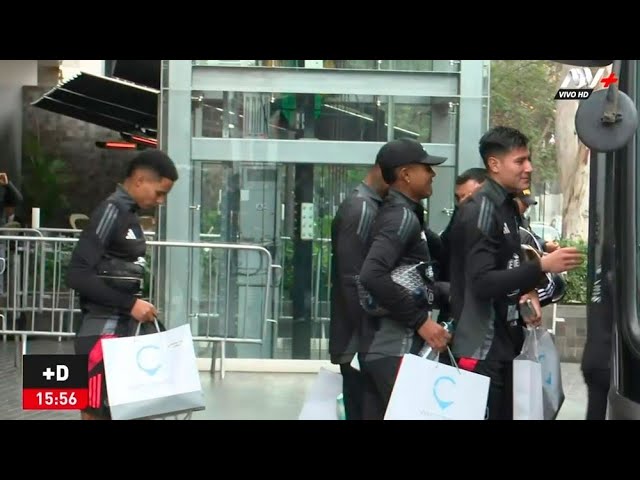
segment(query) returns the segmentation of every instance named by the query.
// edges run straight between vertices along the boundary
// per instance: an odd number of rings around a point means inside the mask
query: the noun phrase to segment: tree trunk
[[[569,239],[576,238],[587,240],[588,224],[588,217],[582,214],[588,209],[589,163],[589,150],[579,140],[575,130],[575,116],[578,106],[578,100],[561,100],[556,102],[555,125],[556,155],[559,170],[560,186],[563,196],[563,205],[562,236]],[[571,67],[564,65],[560,77],[561,82]]]

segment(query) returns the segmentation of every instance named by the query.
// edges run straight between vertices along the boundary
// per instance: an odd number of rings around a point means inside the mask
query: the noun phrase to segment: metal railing
[[[179,289],[186,306],[187,320],[195,331],[194,341],[212,344],[212,372],[216,362],[215,345],[220,345],[220,371],[223,378],[227,343],[263,345],[271,324],[273,339],[277,337],[277,313],[273,306],[273,270],[280,267],[274,264],[270,251],[261,246],[228,243],[147,241],[148,274],[145,298],[162,310],[166,296]],[[71,229],[0,229],[0,258],[4,258],[4,271],[1,275],[7,288],[0,288],[0,332],[6,342],[7,335],[15,335],[20,344],[16,349],[18,364],[22,353],[26,353],[28,337],[75,337],[74,316],[80,312],[76,292],[65,285],[64,274],[79,232]],[[177,273],[186,283],[178,285],[167,278],[166,266],[177,248],[186,252],[188,263],[184,265],[185,271]],[[246,332],[257,325],[259,330],[253,336]],[[42,237],[44,231],[60,236]],[[259,319],[252,318],[259,309]],[[269,348],[275,349],[275,341]]]

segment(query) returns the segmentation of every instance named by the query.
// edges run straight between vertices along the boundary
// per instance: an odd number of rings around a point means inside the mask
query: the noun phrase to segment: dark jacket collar
[[[497,205],[501,205],[508,200],[513,202],[515,195],[507,190],[493,179],[487,178],[482,187],[486,195]]]
[[[110,198],[124,205],[129,211],[133,212],[137,212],[140,208],[136,202],[121,184],[118,184],[115,191]]]
[[[373,200],[379,204],[384,200],[373,189],[363,182],[361,182],[355,189],[358,196]]]
[[[387,200],[392,203],[405,205],[417,214],[419,220],[421,225],[423,224],[424,220],[424,208],[420,203],[416,202],[408,197],[402,193],[392,188],[390,188],[387,196]]]

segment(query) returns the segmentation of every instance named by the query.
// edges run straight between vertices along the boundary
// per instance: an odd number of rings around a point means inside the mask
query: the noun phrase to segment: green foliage
[[[568,303],[587,304],[587,243],[583,240],[572,240],[564,239],[559,242],[563,247],[568,246],[577,248],[584,256],[584,262],[577,268],[568,272],[566,277],[567,281],[567,292],[561,303]]]
[[[29,282],[36,282],[36,284],[30,284],[29,289],[34,288],[39,289],[41,276],[44,273],[44,285],[45,291],[50,292],[54,290],[54,281],[56,284],[56,288],[63,291],[66,287],[66,279],[68,268],[73,250],[76,244],[74,243],[62,243],[55,245],[57,255],[49,249],[54,248],[54,244],[47,244],[41,243],[38,255],[44,255],[44,271],[42,272],[40,262],[32,262],[30,266],[29,278]],[[43,251],[46,244],[48,252]]]
[[[500,60],[491,62],[490,102],[490,126],[503,125],[519,129],[529,137],[535,171],[535,182],[539,183],[550,180],[557,176],[558,171],[556,159],[555,146],[549,142],[554,131],[555,117],[555,102],[554,98],[557,88],[560,65],[547,61],[517,60]]]
[[[433,60],[339,60],[336,61],[339,68],[348,69],[371,70],[382,70],[405,71],[433,71]]]
[[[55,217],[56,211],[67,208],[69,203],[64,192],[72,178],[68,171],[66,163],[63,159],[44,150],[35,136],[27,136],[23,148],[23,183],[22,192],[24,196],[26,208],[38,207],[41,209],[40,216],[40,226],[47,226],[49,221]]]
[[[331,238],[331,224],[333,220],[333,216],[330,214],[326,214],[321,217],[315,222],[315,226],[314,238]]]
[[[431,107],[424,105],[396,103],[395,107],[394,122],[395,126],[409,132],[414,132],[419,134],[416,139],[420,142],[431,142]],[[406,133],[401,130],[395,130],[395,138],[400,138],[404,137],[413,138],[410,134]]]
[[[220,214],[217,210],[210,209],[203,214],[201,218],[201,232],[206,233],[219,233],[221,229]]]
[[[320,283],[319,296],[321,301],[328,300],[327,295],[327,287],[330,276],[331,243],[320,239],[326,239],[331,237],[331,223],[333,219],[332,215],[326,214],[317,220],[315,227],[312,255],[313,255],[313,282],[317,281],[317,275],[318,261],[320,258]],[[294,284],[294,271],[293,264],[294,244],[293,240],[283,240],[285,261],[284,262],[285,268],[283,272],[283,288],[285,292],[291,292]]]
[[[319,279],[320,283],[319,294],[319,301],[328,301],[327,290],[330,280],[331,243],[314,240],[312,249],[313,261],[313,278],[314,286],[317,279],[318,258],[320,261],[320,268]],[[283,273],[283,289],[284,293],[283,298],[290,298],[294,283],[294,243],[291,239],[283,241],[285,252],[285,269]]]

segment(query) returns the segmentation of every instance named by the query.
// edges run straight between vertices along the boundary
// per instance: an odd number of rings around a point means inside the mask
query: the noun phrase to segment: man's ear
[[[488,158],[487,163],[488,169],[490,172],[497,173],[499,169],[499,159],[493,156],[492,156]]]
[[[410,183],[409,176],[409,168],[406,166],[401,166],[403,167],[399,167],[399,172],[398,170],[399,177],[403,179],[406,183]]]
[[[134,185],[139,186],[149,177],[149,172],[143,169],[139,169],[133,174]]]

